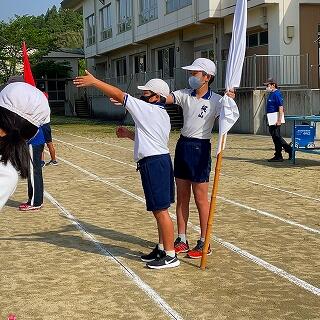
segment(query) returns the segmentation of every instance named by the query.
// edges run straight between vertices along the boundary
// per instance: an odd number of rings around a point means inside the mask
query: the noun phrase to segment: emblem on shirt
[[[205,105],[201,107],[201,111],[199,115],[198,116],[198,117],[203,118],[206,112],[207,112],[208,106]]]

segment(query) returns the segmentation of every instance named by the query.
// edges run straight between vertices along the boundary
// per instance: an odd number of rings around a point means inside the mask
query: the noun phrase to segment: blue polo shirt
[[[28,144],[32,144],[30,145],[35,146],[45,144],[45,140],[42,129],[40,126],[39,129],[37,133],[33,138],[28,141]]]
[[[275,90],[275,91],[270,93],[267,98],[266,108],[266,112],[269,113],[279,112],[279,107],[282,106],[283,106],[283,98],[281,93],[280,90]]]

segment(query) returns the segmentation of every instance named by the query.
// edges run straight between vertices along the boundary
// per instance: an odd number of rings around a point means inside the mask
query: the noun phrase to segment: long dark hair
[[[17,114],[4,108],[0,106],[0,127],[7,135],[0,137],[0,161],[5,164],[9,161],[13,166],[20,174],[22,178],[27,178],[29,170],[29,162],[30,158],[28,148],[26,141],[32,138],[37,132],[38,128],[34,125],[28,121]]]

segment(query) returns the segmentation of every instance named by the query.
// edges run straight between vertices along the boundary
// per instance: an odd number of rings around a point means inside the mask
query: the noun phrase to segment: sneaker
[[[55,166],[59,164],[58,163],[57,160],[50,160],[46,165],[46,166],[53,165]]]
[[[22,210],[22,208],[26,208],[25,207],[30,205],[31,204],[27,202],[25,203],[21,203],[18,208],[20,209],[18,210]]]
[[[41,161],[41,167],[44,167],[46,165],[45,161]]]
[[[34,206],[30,204],[26,203],[27,204],[23,204],[19,206],[19,210],[22,211],[40,210],[42,207],[42,205],[38,206]]]
[[[178,260],[177,256],[173,257],[166,255],[162,257],[162,258],[151,261],[146,264],[147,267],[153,269],[161,269],[178,267],[180,265],[180,261]]]
[[[283,162],[284,161],[283,157],[278,157],[274,156],[273,158],[269,159],[268,158],[268,162]]]
[[[146,255],[143,255],[140,257],[142,261],[146,262],[150,262],[154,260],[159,259],[165,256],[165,251],[159,249],[158,246],[159,245],[156,245],[152,252]]]
[[[202,257],[202,253],[204,245],[204,244],[205,243],[200,240],[198,240],[197,243],[197,245],[191,250],[187,253],[187,256],[190,258],[194,259],[198,259]],[[209,244],[207,255],[211,255],[212,253],[210,246]]]
[[[174,245],[174,246],[176,254],[183,253],[185,253],[189,251],[189,247],[188,240],[186,243],[181,241],[181,238],[179,237],[175,240]]]

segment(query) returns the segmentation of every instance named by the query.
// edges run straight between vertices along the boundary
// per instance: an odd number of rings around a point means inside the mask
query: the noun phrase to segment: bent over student
[[[174,201],[174,182],[172,164],[168,147],[169,133],[171,128],[169,116],[164,108],[164,104],[160,103],[160,98],[169,95],[169,87],[162,79],[152,79],[143,86],[137,87],[144,92],[140,99],[135,98],[123,92],[119,89],[97,79],[86,71],[87,76],[77,77],[74,81],[75,85],[79,87],[86,86],[93,86],[99,89],[109,97],[121,103],[129,111],[135,123],[135,133],[123,127],[117,128],[117,136],[121,138],[129,138],[134,140],[134,158],[137,163],[140,174],[146,201],[147,210],[152,211],[157,223],[158,228],[159,242],[151,253],[141,256],[141,260],[147,263],[147,267],[154,269],[159,269],[170,268],[179,266],[180,262],[177,258],[174,248],[174,230],[173,223],[167,210]]]
[[[19,175],[23,178],[27,178],[29,169],[29,153],[26,141],[32,138],[37,132],[40,125],[47,121],[50,116],[50,111],[47,100],[41,91],[30,85],[22,82],[8,84],[0,93],[0,211],[15,190],[18,182]]]

